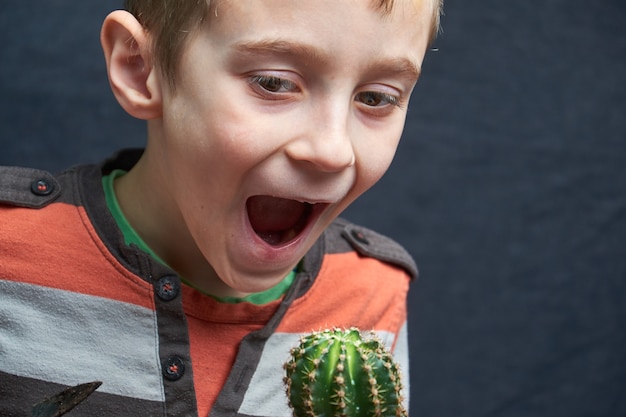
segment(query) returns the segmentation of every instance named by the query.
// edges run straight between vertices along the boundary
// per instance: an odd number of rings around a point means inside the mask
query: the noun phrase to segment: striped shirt
[[[181,283],[180,276],[136,247],[124,245],[123,237],[106,206],[101,181],[103,175],[114,169],[131,169],[139,152],[126,152],[100,166],[81,166],[55,176],[35,169],[0,168],[0,397],[0,415],[29,415],[32,405],[73,385],[102,380],[102,385],[70,413],[74,416],[291,416],[282,384],[282,364],[302,333],[329,327],[353,327],[376,331],[392,350],[403,371],[405,388],[408,394],[408,355],[406,325],[406,298],[410,280],[418,275],[413,261],[403,248],[388,238],[338,218],[308,252],[290,290],[279,300],[262,305],[222,303]]]

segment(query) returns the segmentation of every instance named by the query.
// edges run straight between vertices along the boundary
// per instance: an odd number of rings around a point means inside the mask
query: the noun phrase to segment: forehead
[[[420,62],[428,43],[432,22],[434,0],[297,0],[221,0],[212,2],[207,21],[210,32],[221,42],[231,42],[237,38],[239,42],[255,42],[263,39],[270,40],[288,40],[305,44],[315,44],[328,54],[338,52],[344,54],[352,49],[369,50],[373,53],[380,53],[385,50],[395,54],[404,51]]]
[[[439,0],[337,0],[333,1],[315,0],[293,0],[290,2],[276,2],[269,0],[206,0],[209,5],[209,13],[208,20],[212,20],[222,14],[231,11],[234,9],[241,11],[246,9],[251,10],[258,9],[264,7],[272,7],[278,3],[283,3],[282,9],[285,4],[296,9],[311,9],[307,6],[315,6],[313,9],[314,13],[320,15],[326,13],[331,13],[339,9],[348,8],[360,8],[367,7],[372,11],[378,13],[381,19],[389,18],[395,14],[401,14],[414,19],[416,24],[426,20],[428,24],[432,24],[432,17],[437,9]],[[274,12],[281,13],[277,6]],[[349,19],[350,15],[343,18]]]
[[[342,2],[361,3],[367,3],[372,9],[381,13],[381,15],[387,15],[395,8],[397,4],[403,5],[404,4],[411,4],[414,8],[419,9],[424,8],[433,12],[438,4],[438,0],[367,0],[363,1],[355,0],[341,0]],[[227,7],[231,4],[244,3],[239,0],[206,0],[212,10],[214,15],[220,7]],[[324,8],[325,6],[320,3],[319,7]],[[302,2],[308,0],[297,0],[297,2]]]

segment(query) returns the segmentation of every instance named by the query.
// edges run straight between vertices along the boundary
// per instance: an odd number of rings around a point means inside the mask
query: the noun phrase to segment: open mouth
[[[314,207],[318,205],[289,199],[267,196],[254,196],[247,199],[246,206],[249,220],[252,228],[257,235],[268,244],[274,246],[280,246],[285,245],[299,236],[313,218]]]

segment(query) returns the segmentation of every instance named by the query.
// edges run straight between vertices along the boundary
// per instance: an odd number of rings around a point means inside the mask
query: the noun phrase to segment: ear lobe
[[[148,120],[162,117],[162,101],[158,74],[153,62],[149,39],[146,31],[133,15],[125,11],[118,10],[111,13],[106,17],[101,30],[101,42],[105,57],[109,80],[114,94],[119,103],[131,116],[141,119]]]

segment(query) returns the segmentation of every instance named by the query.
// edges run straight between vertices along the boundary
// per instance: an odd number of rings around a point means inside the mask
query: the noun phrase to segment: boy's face
[[[209,20],[188,41],[178,67],[176,90],[172,93],[163,79],[163,117],[150,123],[150,150],[164,179],[162,200],[164,207],[178,212],[190,237],[221,281],[234,290],[231,295],[262,291],[278,283],[297,264],[323,231],[350,203],[383,176],[394,156],[403,127],[409,98],[426,49],[432,14],[429,1],[396,0],[392,13],[385,17],[367,0],[336,1],[248,0],[244,1],[218,1],[211,10]]]

